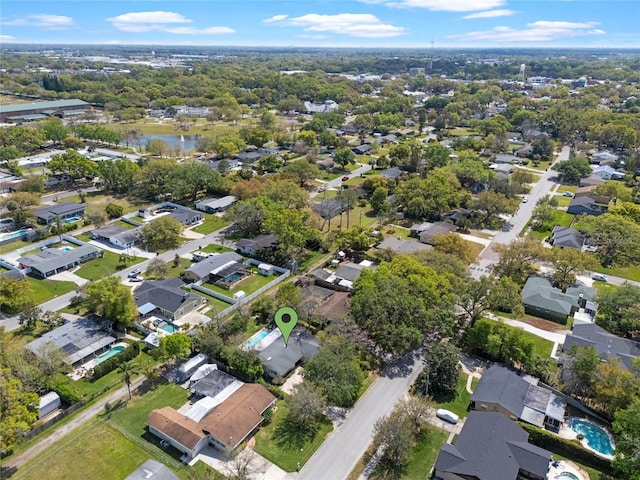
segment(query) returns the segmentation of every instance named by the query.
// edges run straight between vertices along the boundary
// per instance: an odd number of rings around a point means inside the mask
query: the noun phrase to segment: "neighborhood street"
[[[373,428],[376,421],[390,413],[396,402],[405,396],[421,369],[422,363],[422,355],[415,355],[390,364],[359,400],[349,414],[345,422],[336,429],[325,441],[305,465],[297,478],[301,480],[342,479],[346,478],[365,452],[373,439]]]

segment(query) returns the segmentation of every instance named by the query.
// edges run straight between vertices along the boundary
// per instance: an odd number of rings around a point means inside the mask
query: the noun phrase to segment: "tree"
[[[433,239],[434,248],[438,251],[456,256],[465,263],[469,265],[477,258],[473,248],[473,243],[464,239],[456,233],[451,232],[449,233],[436,235]]]
[[[505,245],[501,244],[494,246],[494,251],[499,254],[500,258],[495,267],[494,273],[500,276],[508,276],[515,282],[520,285],[524,284],[526,280],[535,270],[533,263],[545,257],[545,250],[540,243],[528,237],[518,239],[514,240],[510,243]]]
[[[133,295],[130,288],[120,283],[120,278],[113,276],[95,281],[86,285],[82,293],[84,302],[90,312],[97,314],[114,323],[126,328],[132,325],[133,321],[138,315],[137,309]]]
[[[169,272],[169,268],[165,262],[156,257],[151,260],[145,272],[145,277],[149,279],[153,279],[162,280],[168,277]]]
[[[97,228],[99,228],[106,224],[107,220],[105,213],[97,211],[98,212],[90,212],[86,214],[88,220]]]
[[[611,290],[609,289],[603,290],[598,294],[597,298],[599,306],[596,321],[597,324],[612,333],[631,338],[638,338],[640,335],[640,287],[626,283],[616,289]]]
[[[605,362],[601,362],[597,367],[596,373],[597,379],[594,386],[594,399],[605,413],[611,416],[618,411],[629,407],[635,398],[640,398],[640,380],[636,377],[634,373],[622,367],[619,357],[611,357]]]
[[[597,216],[587,216],[581,223],[581,229],[585,231],[598,247],[597,255],[600,259],[603,266],[608,267],[614,264],[625,265],[636,263],[640,261],[640,244],[637,240],[640,236],[640,225],[629,219],[609,213]]]
[[[256,382],[264,375],[264,367],[262,362],[255,352],[251,351],[246,351],[231,347],[231,351],[227,353],[229,364],[230,367],[234,370],[235,374],[251,382]]]
[[[335,150],[334,159],[335,163],[339,165],[344,169],[345,169],[347,165],[351,164],[355,164],[355,154],[348,147],[342,147]]]
[[[574,157],[574,158],[556,163],[552,167],[552,169],[560,173],[563,181],[572,184],[577,184],[581,178],[585,177],[591,173],[591,167],[588,161],[584,158]]]
[[[56,155],[47,163],[47,168],[52,172],[58,174],[67,174],[74,180],[84,177],[98,174],[98,169],[96,163],[77,152],[77,151],[69,149],[64,153]]]
[[[132,377],[138,373],[138,368],[133,362],[129,361],[130,362],[125,362],[119,365],[118,372],[123,375],[123,380],[127,386],[128,394],[128,398],[130,399],[132,398],[131,391],[131,383]]]
[[[296,310],[300,308],[303,302],[303,300],[300,288],[292,282],[284,282],[279,287],[275,297],[277,307],[290,307]]]
[[[565,387],[567,391],[583,398],[593,396],[595,386],[597,379],[596,374],[596,370],[601,361],[594,347],[579,347],[576,345],[572,345],[567,353],[567,359],[564,363],[565,372],[564,379]]]
[[[317,165],[311,163],[303,159],[288,164],[285,170],[286,175],[291,176],[301,187],[305,187],[309,181],[313,180],[321,176],[320,170]]]
[[[484,190],[478,194],[478,198],[472,207],[476,210],[483,211],[485,215],[483,222],[486,223],[494,216],[501,214],[509,214],[513,213],[517,210],[519,203],[517,199],[513,198],[507,198],[504,194],[488,190]]]
[[[230,157],[244,151],[246,147],[246,143],[240,138],[236,136],[221,136],[215,139],[213,147],[214,151],[219,155],[223,157]]]
[[[449,343],[439,343],[429,345],[425,353],[424,363],[424,367],[416,381],[416,386],[417,390],[426,395],[437,398],[447,398],[451,399],[455,397],[458,387],[460,368],[460,349]]]
[[[549,137],[545,135],[538,138],[534,139],[531,144],[532,148],[532,155],[539,156],[541,160],[546,161],[551,160],[556,147],[556,142]]]
[[[61,313],[57,311],[46,311],[40,320],[46,327],[48,331],[52,330],[62,325],[64,320]]]
[[[14,377],[9,368],[0,368],[0,416],[3,420],[0,423],[0,451],[5,452],[11,451],[22,436],[31,429],[32,425],[37,421],[38,415],[38,402],[39,398],[37,394],[26,391],[23,386],[21,381]]]
[[[613,425],[613,431],[615,435],[616,443],[615,457],[613,461],[614,468],[625,478],[632,480],[639,480],[640,478],[640,449],[640,399],[636,399],[629,407],[616,413]]]
[[[317,386],[308,381],[304,381],[295,386],[291,396],[288,398],[289,410],[289,414],[292,418],[293,422],[301,429],[306,429],[312,427],[321,418],[326,407],[326,400]]]
[[[149,155],[156,156],[162,158],[169,155],[171,150],[168,143],[161,139],[151,139],[147,141],[146,150]]]
[[[358,398],[358,394],[365,376],[356,360],[354,346],[345,340],[337,337],[331,337],[324,342],[316,356],[307,363],[303,374],[305,379],[316,385],[323,393],[328,403],[334,405],[342,407],[351,407]]]
[[[299,210],[289,209],[279,209],[269,213],[263,224],[264,229],[274,234],[278,237],[279,244],[283,253],[288,256],[296,252],[300,252],[306,243],[311,237],[312,229],[309,223],[309,217],[307,213]]]
[[[42,128],[44,132],[46,140],[51,140],[55,146],[61,144],[64,139],[70,135],[70,129],[66,127],[60,119],[53,117],[44,122]]]
[[[461,281],[457,288],[458,296],[457,305],[465,311],[469,317],[471,327],[482,317],[486,310],[489,308],[490,302],[489,302],[491,290],[495,282],[493,277],[482,276],[479,280],[469,278]]]
[[[383,207],[388,198],[389,190],[384,187],[377,187],[373,192],[369,200],[369,202],[372,208],[376,213],[380,211]]]
[[[15,313],[33,305],[33,292],[27,281],[25,280],[10,278],[6,276],[2,276],[0,279],[0,311],[4,311],[10,313]]]
[[[260,233],[264,221],[267,217],[268,212],[279,207],[274,202],[261,196],[237,202],[225,213],[224,218],[234,223],[234,229],[241,235],[249,237],[253,237]]]
[[[554,284],[565,293],[568,287],[575,283],[578,275],[582,275],[590,267],[590,258],[579,250],[572,248],[556,248],[550,250],[548,259],[554,269],[553,278]]]
[[[148,251],[154,251],[174,249],[180,245],[180,236],[183,230],[183,225],[178,221],[168,216],[164,216],[156,220],[148,223],[142,227],[143,240]]]
[[[269,155],[261,158],[258,162],[258,166],[261,172],[266,172],[273,173],[278,172],[283,165],[283,162],[275,155]],[[222,163],[224,160],[220,162]]]
[[[450,284],[446,276],[438,274],[432,269],[419,263],[414,257],[396,256],[391,262],[383,263],[374,271],[365,270],[355,282],[351,308],[352,317],[369,335],[380,348],[391,354],[401,354],[417,347],[422,344],[426,336],[433,338],[451,333],[452,323],[451,315],[454,299]]]
[[[212,191],[216,191],[220,189],[222,184],[222,178],[219,172],[211,169],[203,163],[195,161],[189,161],[180,164],[177,168],[172,170],[170,177],[167,180],[166,186],[174,199],[188,199],[194,203],[199,193],[203,190]]]
[[[138,164],[127,159],[117,159],[114,161],[110,160],[106,160],[98,162],[97,166],[100,179],[103,184],[105,189],[118,193],[128,193],[136,186],[141,177],[141,168]]]
[[[187,333],[177,332],[160,338],[160,351],[163,357],[169,359],[185,360],[191,354],[192,338]]]
[[[489,297],[489,308],[495,310],[502,312],[511,313],[518,318],[524,315],[524,309],[520,292],[520,286],[507,276],[501,276],[499,280],[492,285]]]
[[[32,330],[36,327],[37,323],[41,318],[43,312],[38,306],[32,305],[21,312],[19,319],[19,323],[24,329],[28,330]]]
[[[114,219],[118,218],[122,216],[124,212],[124,208],[121,206],[117,204],[113,203],[108,203],[106,207],[105,206],[105,211],[109,219]]]

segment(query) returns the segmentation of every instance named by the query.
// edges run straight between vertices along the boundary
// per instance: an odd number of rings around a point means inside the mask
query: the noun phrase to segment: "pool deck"
[[[553,480],[559,475],[567,472],[571,473],[581,480],[590,480],[590,475],[574,463],[570,461],[566,460],[556,461],[552,462],[549,467],[549,472],[547,477],[549,480]]]

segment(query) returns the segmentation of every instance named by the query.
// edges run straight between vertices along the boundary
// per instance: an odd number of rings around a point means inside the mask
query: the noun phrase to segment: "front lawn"
[[[288,405],[283,401],[279,401],[271,423],[261,429],[255,436],[255,451],[286,471],[291,472],[295,471],[298,465],[303,466],[322,443],[333,427],[330,421],[324,417],[313,437],[300,443],[289,441],[291,436],[286,433],[295,435],[296,432],[284,432],[282,426],[288,411]]]
[[[461,371],[459,374],[458,385],[456,396],[454,399],[447,401],[441,401],[437,398],[434,398],[437,408],[442,408],[457,414],[461,418],[468,416],[467,408],[470,403],[471,394],[466,389],[468,375]],[[477,377],[472,379],[472,390],[478,382]]]
[[[187,268],[193,264],[189,259],[187,259],[180,257],[179,260],[178,265],[174,267],[174,261],[172,260],[166,263],[169,269],[167,277],[179,277],[182,272]]]
[[[60,281],[45,279],[38,279],[27,275],[26,279],[33,292],[33,303],[40,304],[52,299],[58,296],[63,295],[76,289],[77,285],[73,282],[65,281]]]
[[[235,251],[231,248],[223,246],[213,243],[212,243],[205,246],[201,249],[200,250],[204,252],[211,253],[222,253],[224,252]]]
[[[103,257],[91,260],[87,262],[76,271],[75,274],[81,277],[92,281],[107,277],[121,270],[139,263],[145,261],[145,258],[129,256],[127,264],[121,261],[121,256],[115,253],[108,251],[104,251]]]
[[[424,480],[435,463],[441,447],[444,445],[449,435],[448,431],[441,430],[432,425],[427,425],[423,427],[423,433],[414,448],[412,453],[410,462],[402,478],[404,480]]]
[[[608,268],[602,267],[597,261],[596,264],[593,268],[594,271],[608,275],[615,276],[623,278],[634,281],[640,281],[640,265],[634,265],[625,267],[615,266],[612,268]]]
[[[551,235],[551,232],[554,226],[558,225],[564,227],[570,227],[575,217],[575,215],[567,213],[566,211],[556,209],[553,213],[553,219],[546,223],[542,226],[535,229],[532,228],[529,233],[529,236],[537,240],[541,241]]]
[[[208,234],[222,229],[231,223],[217,216],[206,213],[204,222],[191,230],[195,232],[203,234]]]

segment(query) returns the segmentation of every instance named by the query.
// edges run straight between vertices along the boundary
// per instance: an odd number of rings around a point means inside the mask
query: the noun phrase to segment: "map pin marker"
[[[287,307],[282,307],[276,312],[275,317],[275,322],[277,326],[280,330],[282,334],[285,343],[285,347],[287,346],[288,340],[292,332],[298,321],[298,316],[294,309]]]

